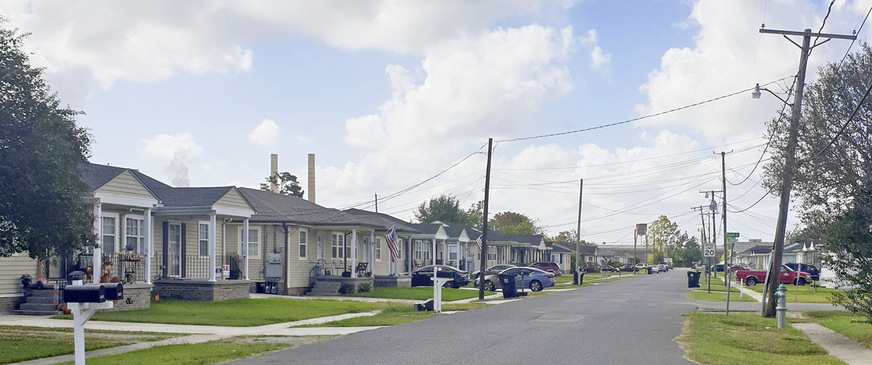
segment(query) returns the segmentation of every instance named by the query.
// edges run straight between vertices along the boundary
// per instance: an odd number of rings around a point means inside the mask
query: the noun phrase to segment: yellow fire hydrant
[[[785,322],[785,315],[787,310],[786,303],[786,292],[787,290],[784,284],[780,284],[780,286],[776,290],[775,296],[777,299],[776,313],[777,321],[777,328],[784,328]]]

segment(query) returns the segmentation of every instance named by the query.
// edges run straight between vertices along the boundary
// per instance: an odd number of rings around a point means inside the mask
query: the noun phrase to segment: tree
[[[429,223],[438,221],[445,223],[454,223],[468,225],[469,221],[468,215],[459,207],[460,203],[457,199],[451,196],[443,195],[435,198],[431,198],[428,202],[422,203],[414,214],[416,219],[420,223]]]
[[[869,88],[869,76],[872,72],[872,51],[865,42],[859,51],[849,55],[843,63],[826,65],[820,69],[818,80],[806,87],[803,102],[804,111],[799,126],[796,153],[798,163],[793,192],[801,199],[800,217],[809,230],[809,237],[819,237],[825,249],[824,261],[835,273],[838,279],[855,287],[843,295],[833,296],[833,302],[865,315],[872,321],[872,236],[869,224],[872,219],[872,99],[866,98]],[[765,186],[770,189],[779,187],[788,129],[782,119],[774,119],[769,123],[767,133],[771,139],[773,157],[765,169]]]
[[[283,172],[266,178],[266,183],[261,183],[260,186],[261,190],[270,191],[270,185],[275,184],[278,188],[278,193],[284,195],[291,195],[299,197],[303,197],[304,193],[295,175],[293,175],[288,172]]]
[[[490,229],[506,234],[531,235],[540,234],[544,234],[543,229],[538,226],[538,222],[529,218],[523,214],[511,212],[502,212],[496,214],[493,219],[489,220],[488,224]]]
[[[679,256],[683,248],[682,245],[687,239],[686,232],[683,239],[676,223],[671,222],[665,215],[661,215],[657,220],[653,222],[648,226],[647,235],[648,243],[652,246],[652,253],[649,257],[649,264],[660,262],[666,257],[670,257],[674,259]]]
[[[42,69],[31,67],[28,55],[21,49],[26,35],[18,35],[16,30],[10,30],[0,27],[0,255],[27,252],[32,258],[46,258],[50,255],[66,253],[94,244],[93,215],[83,199],[87,190],[79,175],[77,166],[87,160],[90,141],[86,130],[76,126],[75,117],[78,112],[60,107],[60,102],[43,80]],[[0,25],[6,21],[0,17]]]
[[[558,233],[558,235],[551,238],[552,242],[569,243],[575,243],[577,239],[577,231],[573,230],[569,231],[563,231]]]
[[[481,231],[483,226],[483,213],[484,201],[480,200],[473,204],[466,212],[467,220],[466,225],[475,229]]]
[[[689,237],[686,232],[682,234],[683,245],[683,249],[681,251],[681,261],[677,260],[680,265],[688,266],[692,263],[697,262],[702,260],[702,255],[701,248],[696,238],[697,237]]]

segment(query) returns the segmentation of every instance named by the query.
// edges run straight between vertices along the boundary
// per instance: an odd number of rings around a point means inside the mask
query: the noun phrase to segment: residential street
[[[548,364],[581,363],[637,364],[650,363],[673,364],[692,363],[683,358],[683,351],[673,339],[681,333],[682,314],[695,310],[697,306],[684,298],[688,291],[685,270],[673,271],[610,283],[606,285],[585,286],[581,289],[507,303],[483,309],[441,316],[437,318],[404,325],[361,332],[311,344],[257,358],[241,360],[233,364],[275,364],[282,363],[319,364],[447,364],[454,363],[499,364],[542,363]]]

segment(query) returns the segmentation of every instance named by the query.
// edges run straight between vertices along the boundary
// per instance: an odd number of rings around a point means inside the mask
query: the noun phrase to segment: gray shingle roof
[[[296,196],[289,196],[261,190],[248,188],[239,188],[240,193],[254,206],[257,213],[250,219],[261,222],[278,222],[317,226],[322,225],[355,226],[380,227],[379,225],[368,222],[361,218],[344,212],[337,209],[327,208]]]
[[[361,220],[384,228],[384,230],[388,230],[393,225],[398,232],[409,233],[418,233],[420,232],[409,223],[392,216],[386,214],[367,211],[354,208],[343,211],[346,213],[354,216]]]

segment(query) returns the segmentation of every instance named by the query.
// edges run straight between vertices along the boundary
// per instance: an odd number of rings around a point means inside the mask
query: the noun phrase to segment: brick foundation
[[[124,284],[123,289],[124,300],[116,301],[113,308],[106,311],[127,311],[132,310],[147,309],[149,308],[152,295],[153,285],[149,284]]]
[[[411,277],[407,276],[398,276],[376,275],[374,279],[374,287],[388,287],[407,288],[411,288]]]
[[[244,298],[249,298],[249,290],[251,283],[246,280],[219,280],[214,282],[193,280],[177,279],[169,279],[167,280],[159,280],[154,282],[153,294],[158,295],[162,298],[171,299],[178,299],[192,301],[220,301]]]

